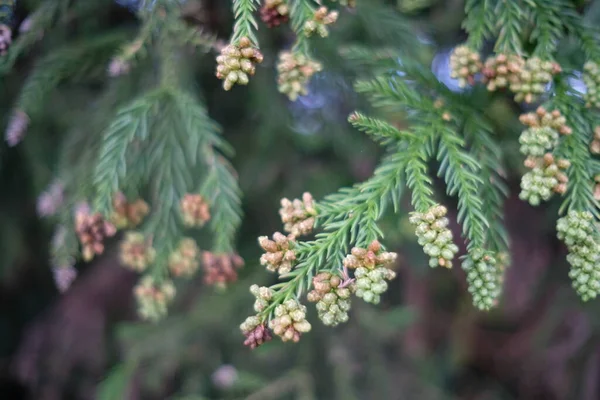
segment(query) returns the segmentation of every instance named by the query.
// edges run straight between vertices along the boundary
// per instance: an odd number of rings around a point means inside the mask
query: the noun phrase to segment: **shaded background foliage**
[[[0,280],[1,392],[7,398],[64,399],[121,399],[406,399],[549,399],[600,399],[599,321],[595,302],[583,305],[571,289],[563,249],[556,238],[553,221],[558,205],[555,201],[535,209],[511,195],[505,207],[513,260],[500,309],[484,314],[472,308],[462,270],[430,270],[405,215],[386,217],[383,222],[387,246],[400,254],[399,275],[378,308],[356,302],[350,323],[331,330],[319,324],[295,346],[274,341],[252,352],[243,347],[238,327],[252,305],[247,286],[273,279],[258,266],[257,236],[278,230],[280,223],[277,212],[279,198],[310,190],[316,198],[369,177],[380,155],[377,146],[346,122],[347,114],[366,105],[352,90],[352,81],[360,71],[338,56],[340,45],[356,43],[401,47],[408,56],[428,60],[441,80],[446,81],[448,49],[465,39],[460,27],[465,4],[457,0],[359,2],[358,10],[344,13],[328,39],[315,42],[316,54],[326,68],[311,82],[311,93],[293,104],[277,92],[274,64],[278,50],[293,41],[287,29],[261,30],[261,45],[266,58],[248,87],[224,92],[214,75],[214,56],[191,52],[188,59],[212,118],[223,126],[224,135],[238,152],[233,160],[244,195],[245,221],[238,235],[238,251],[247,261],[238,281],[223,292],[202,285],[201,276],[184,284],[168,318],[155,325],[136,322],[131,290],[137,276],[119,266],[114,251],[78,268],[80,274],[71,289],[61,296],[55,289],[47,259],[52,226],[36,216],[36,198],[51,181],[67,131],[76,129],[93,134],[106,124],[114,104],[97,104],[98,93],[107,88],[106,65],[92,60],[87,80],[69,80],[48,94],[22,146],[0,149]],[[95,1],[94,15],[82,8],[78,18],[67,15],[0,80],[0,124],[5,127],[19,89],[42,54],[50,54],[71,36],[84,38],[118,28],[133,32],[137,22],[130,10],[112,1]],[[505,148],[511,194],[518,191],[520,157],[516,156],[519,108],[508,97],[495,97],[486,109]],[[206,1],[189,17],[225,39],[232,21],[228,1]],[[437,44],[438,54],[423,53],[413,44],[414,25],[422,40]],[[144,76],[128,77],[115,97],[127,98],[128,88],[145,85]],[[20,23],[40,2],[20,0],[16,15]],[[592,21],[600,21],[600,5],[583,3]],[[561,56],[569,63],[569,43],[561,43]]]

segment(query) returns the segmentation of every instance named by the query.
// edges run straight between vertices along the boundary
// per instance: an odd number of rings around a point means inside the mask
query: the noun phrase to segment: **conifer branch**
[[[304,31],[304,27],[307,21],[310,21],[313,17],[316,10],[313,0],[291,0],[290,16],[291,26],[296,35],[293,51],[296,51],[309,56],[309,45],[308,38]]]
[[[483,45],[486,39],[490,38],[496,30],[496,28],[493,5],[490,0],[467,0],[465,6],[465,19],[462,25],[469,35],[468,42],[469,46],[474,49],[480,49]]]
[[[498,35],[494,50],[498,53],[521,55],[523,51],[522,46],[522,30],[525,23],[529,17],[529,8],[525,7],[525,2],[517,1],[497,1],[495,12],[496,14],[496,27]]]
[[[235,23],[233,29],[233,34],[231,40],[232,44],[238,45],[241,38],[245,37],[249,38],[252,43],[255,47],[258,47],[258,40],[256,36],[256,31],[258,30],[258,26],[254,16],[255,11],[260,5],[260,0],[233,0],[233,11],[235,19]]]
[[[66,79],[87,76],[95,72],[104,72],[104,66],[114,50],[125,38],[124,32],[114,32],[110,34],[79,42],[54,52],[40,61],[26,82],[15,105],[16,109],[20,110],[33,117],[43,106],[47,95]]]
[[[111,214],[113,197],[121,188],[127,177],[127,158],[129,146],[136,140],[143,141],[147,139],[151,128],[149,117],[150,111],[164,94],[163,90],[156,90],[140,97],[118,111],[113,121],[107,128],[103,134],[103,141],[100,149],[93,179],[97,192],[94,207],[97,211],[107,215]]]
[[[560,40],[564,35],[564,25],[562,21],[562,8],[560,2],[549,0],[535,0],[533,12],[535,19],[533,30],[530,38],[536,41],[536,46],[533,55],[545,60],[552,59]]]
[[[483,211],[483,203],[479,196],[480,188],[483,182],[479,175],[481,168],[479,162],[464,150],[466,144],[453,130],[445,126],[439,126],[439,143],[437,159],[441,162],[438,174],[443,177],[447,185],[447,191],[450,196],[458,195],[458,220],[462,225],[468,249],[481,248],[485,245],[486,230],[489,226]]]

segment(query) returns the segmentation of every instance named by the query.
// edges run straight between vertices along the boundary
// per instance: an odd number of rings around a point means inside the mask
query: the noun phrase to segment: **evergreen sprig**
[[[258,40],[256,36],[256,31],[258,30],[258,26],[254,16],[255,11],[260,4],[260,0],[233,0],[233,11],[235,19],[231,41],[232,44],[239,44],[239,40],[243,37],[249,38],[255,47],[258,47]]]

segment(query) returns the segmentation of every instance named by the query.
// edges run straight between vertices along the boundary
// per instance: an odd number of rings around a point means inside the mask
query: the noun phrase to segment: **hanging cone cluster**
[[[550,128],[562,135],[569,135],[572,133],[572,129],[566,124],[566,117],[562,115],[559,110],[547,111],[544,107],[540,106],[534,112],[523,114],[519,117],[521,123],[532,128]]]
[[[121,243],[120,248],[120,260],[123,265],[124,266],[137,272],[143,272],[154,260],[156,256],[156,252],[152,247],[150,242],[142,233],[136,232],[127,232],[124,239]]]
[[[325,7],[321,7],[315,11],[315,12],[312,20],[306,22],[304,26],[304,34],[309,37],[316,33],[323,38],[329,36],[328,26],[336,22],[339,15],[337,11],[330,11]]]
[[[223,288],[228,283],[237,281],[237,270],[244,266],[244,260],[237,254],[216,254],[206,251],[202,253],[202,263],[204,271],[204,282],[208,285],[215,285]]]
[[[557,226],[558,238],[564,241],[568,249],[567,260],[571,266],[569,275],[573,282],[573,286],[584,302],[596,298],[600,290],[600,239],[594,226],[595,220],[592,214],[586,211],[572,211],[568,212],[567,216],[560,218],[557,222]]]
[[[458,251],[458,247],[453,242],[453,237],[452,233],[448,227],[449,221],[446,216],[447,212],[446,207],[439,205],[435,205],[424,213],[415,212],[411,214],[409,220],[412,225],[416,227],[415,232],[417,236],[419,245],[421,245],[426,255],[430,256],[429,266],[433,268],[440,266],[447,268],[452,268],[452,261],[455,255]]]
[[[252,349],[256,348],[266,342],[272,340],[272,336],[270,331],[260,320],[258,316],[249,316],[240,326],[241,330],[246,337],[244,344]]]
[[[354,269],[354,275],[356,279],[354,286],[356,296],[367,302],[377,304],[380,302],[380,295],[384,293],[388,287],[387,280],[392,280],[396,276],[395,272],[386,267],[395,262],[397,255],[396,253],[382,251],[381,244],[377,241],[373,241],[367,249],[355,247],[351,250],[351,254],[347,255],[344,261],[344,267],[350,269]]]
[[[269,240],[267,236],[261,236],[258,240],[261,247],[266,253],[262,254],[260,261],[261,265],[266,266],[267,270],[281,274],[286,274],[292,270],[296,257],[293,247],[295,242],[292,236],[286,236],[277,231],[273,236],[273,240]]]
[[[468,290],[472,294],[473,304],[478,308],[482,310],[489,310],[497,304],[498,298],[501,292],[504,276],[504,269],[507,265],[500,265],[492,253],[481,249],[476,249],[469,252],[462,264],[462,268],[466,273],[469,286]]]
[[[254,310],[258,313],[263,311],[267,308],[269,304],[272,299],[273,294],[273,290],[267,287],[260,287],[255,284],[250,286],[250,291],[255,297]]]
[[[129,228],[130,229],[137,227],[147,215],[150,209],[147,203],[143,199],[138,199],[131,203],[128,202],[124,194],[119,192],[113,198],[113,212],[110,219],[113,224],[119,229]]]
[[[350,298],[351,294],[351,288],[343,284],[344,282],[342,278],[329,272],[323,272],[316,275],[313,279],[313,285],[314,289],[307,294],[308,301],[317,303],[316,307],[319,317],[326,326],[334,326],[349,321],[348,312],[351,306]]]
[[[523,101],[529,103],[534,101],[546,90],[546,86],[551,82],[555,74],[560,73],[561,69],[558,64],[550,61],[543,61],[536,57],[533,57],[526,60],[519,72],[516,79],[511,82],[510,90],[515,94],[515,101],[519,102]]]
[[[84,261],[89,261],[96,255],[101,255],[104,251],[104,242],[105,238],[114,236],[116,232],[114,225],[104,220],[103,216],[99,213],[91,214],[83,210],[79,210],[76,214],[75,219],[75,230],[82,246],[82,253]]]
[[[462,88],[468,85],[473,85],[475,81],[475,75],[481,72],[483,66],[478,52],[462,44],[454,49],[450,57],[450,61],[451,77],[458,80],[459,86]]]
[[[291,201],[289,199],[285,198],[281,200],[281,207],[279,211],[284,227],[284,231],[291,233],[294,237],[302,235],[306,235],[312,232],[315,222],[315,217],[317,214],[315,203],[311,194],[307,192],[302,195],[302,200],[298,199]]]
[[[195,240],[188,238],[183,238],[179,243],[178,248],[169,256],[168,265],[169,270],[174,277],[190,277],[194,275],[200,266],[200,250],[197,245]]]
[[[322,65],[303,54],[293,52],[285,51],[280,53],[279,57],[279,61],[277,65],[278,79],[278,91],[288,96],[291,101],[295,101],[299,96],[308,94],[308,83],[313,75],[322,70]]]
[[[166,280],[159,283],[151,276],[144,276],[134,289],[134,294],[138,304],[138,313],[142,319],[153,321],[157,321],[163,318],[167,313],[167,308],[174,298],[176,291],[171,281]]]
[[[223,86],[224,90],[230,90],[234,84],[247,85],[249,81],[249,77],[255,74],[256,64],[263,62],[263,56],[258,49],[254,48],[250,40],[246,37],[242,37],[239,41],[239,45],[231,44],[223,48],[217,59],[218,66],[216,76],[224,81]]]
[[[564,172],[570,167],[570,161],[563,159],[555,160],[554,156],[550,153],[546,153],[543,158],[537,159],[529,157],[526,161],[526,165],[532,169],[522,177],[521,184],[521,191],[519,195],[520,199],[527,201],[534,206],[539,205],[541,201],[547,201],[552,197],[553,193],[563,194],[567,191],[568,177]]]
[[[519,82],[519,76],[523,68],[525,63],[524,59],[519,56],[515,55],[498,54],[490,57],[486,60],[482,71],[483,73],[484,81],[489,91],[495,91],[500,89],[507,88],[512,84],[515,84]]]
[[[260,11],[261,20],[270,28],[277,27],[283,24],[288,22],[289,18],[289,9],[287,5],[283,0],[265,0],[263,5]]]
[[[274,312],[275,317],[269,321],[269,327],[275,335],[280,336],[283,342],[291,341],[298,342],[302,334],[311,331],[311,325],[306,318],[306,306],[302,305],[295,299],[290,299],[281,304],[277,305]]]
[[[584,95],[584,100],[586,104],[586,107],[591,107],[600,108],[600,66],[593,62],[589,61],[584,64],[583,80],[586,86],[586,92]]]
[[[183,221],[186,226],[193,227],[201,227],[209,221],[211,217],[208,204],[202,196],[198,194],[187,194],[180,200],[180,210]]]
[[[520,147],[520,151],[524,156],[541,157],[549,150],[553,149],[558,144],[559,136],[558,132],[549,127],[532,127],[522,132],[519,138]]]

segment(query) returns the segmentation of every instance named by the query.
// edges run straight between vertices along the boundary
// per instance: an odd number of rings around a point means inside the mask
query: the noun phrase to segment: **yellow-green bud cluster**
[[[295,299],[290,299],[276,306],[274,312],[274,318],[269,321],[269,327],[275,335],[279,336],[285,342],[289,341],[298,342],[302,333],[310,332],[311,328],[311,324],[306,320],[306,306],[302,305]]]
[[[120,245],[120,260],[123,266],[138,272],[144,271],[154,260],[156,255],[156,251],[152,247],[149,240],[141,233],[137,232],[127,232],[124,239]]]
[[[549,150],[553,149],[558,143],[559,135],[557,131],[549,127],[532,127],[522,132],[519,138],[520,148],[521,153],[526,156],[541,157]]]
[[[289,199],[285,198],[281,200],[281,207],[279,211],[284,227],[284,231],[291,233],[294,237],[309,234],[313,229],[315,222],[315,217],[317,214],[314,201],[311,194],[307,192],[302,195],[302,200],[298,199],[291,201]]]
[[[550,61],[543,61],[536,57],[533,57],[526,60],[523,66],[518,73],[518,78],[511,82],[510,90],[515,94],[515,101],[519,102],[524,101],[530,103],[537,99],[539,95],[545,92],[546,86],[553,80],[553,74],[560,72],[560,68],[557,64]]]
[[[507,88],[514,83],[519,83],[519,76],[524,66],[525,62],[522,57],[515,55],[498,54],[490,57],[486,60],[482,71],[487,88],[489,91],[493,91],[504,88]]]
[[[249,76],[254,76],[256,68],[255,65],[263,61],[263,56],[258,49],[254,48],[250,40],[246,37],[242,37],[237,45],[230,44],[222,49],[221,54],[216,58],[218,63],[216,76],[220,79],[224,80],[223,87],[226,90],[230,90],[234,84],[247,85],[249,81]]]
[[[165,280],[159,283],[151,276],[144,276],[134,289],[134,294],[138,304],[138,313],[142,319],[153,321],[157,321],[167,315],[167,306],[171,303],[175,296],[175,288],[170,280]]]
[[[557,226],[558,238],[564,241],[568,249],[567,261],[571,264],[571,269],[569,275],[573,282],[573,286],[581,298],[585,301],[593,299],[597,296],[600,290],[600,239],[598,236],[594,218],[590,212],[584,211],[578,211],[570,210],[566,217],[560,218],[557,222]]]
[[[539,205],[541,201],[548,201],[554,193],[564,194],[567,190],[568,176],[563,172],[570,167],[570,161],[562,159],[555,161],[554,157],[548,152],[542,159],[528,158],[525,163],[528,166],[533,168],[523,176],[521,182],[521,191],[519,195],[520,199],[528,202],[533,206]]]
[[[583,80],[586,86],[586,92],[584,95],[584,99],[587,107],[591,107],[600,108],[600,67],[596,62],[589,61],[584,64]]]
[[[476,307],[482,310],[488,310],[495,306],[502,289],[505,265],[497,261],[493,253],[480,249],[473,249],[466,257],[462,263],[462,268],[466,273],[469,286],[468,291],[472,294],[473,303]]]
[[[314,289],[307,294],[308,301],[317,303],[316,307],[319,317],[326,326],[334,326],[348,321],[348,314],[351,304],[350,298],[351,292],[351,288],[345,285],[341,277],[328,272],[323,272],[316,275],[313,279],[313,285]]]
[[[378,304],[380,301],[380,295],[386,291],[388,287],[386,280],[391,280],[396,277],[396,273],[388,268],[382,267],[378,267],[371,269],[364,267],[357,267],[354,273],[355,279],[355,293],[357,297],[361,298],[366,302],[374,304]]]
[[[200,255],[200,250],[197,245],[195,240],[190,238],[183,238],[180,242],[177,249],[172,253],[170,254],[169,258],[168,267],[173,276],[180,277],[190,277],[196,273],[200,265],[199,259]]]
[[[260,257],[260,264],[266,266],[267,270],[281,274],[286,274],[292,270],[296,256],[293,247],[295,242],[293,236],[286,236],[277,231],[273,236],[273,240],[269,240],[267,236],[261,236],[258,240],[260,245],[266,252]]]
[[[467,84],[472,85],[474,82],[474,76],[482,70],[482,64],[479,53],[465,45],[461,45],[454,49],[450,57],[451,78],[457,79],[461,88],[466,86]]]
[[[296,52],[291,52],[285,51],[280,53],[279,60],[277,65],[278,77],[278,88],[280,92],[286,94],[291,101],[295,101],[300,95],[305,95],[309,92],[307,86],[310,79],[314,74],[322,69],[322,65],[303,54]]]
[[[260,287],[255,284],[250,287],[250,292],[254,295],[256,299],[254,305],[254,310],[259,313],[265,310],[268,306],[273,296],[273,290],[267,287]]]
[[[410,216],[409,220],[412,225],[416,227],[415,232],[418,239],[418,243],[422,246],[425,253],[430,257],[429,266],[433,268],[440,266],[447,268],[452,268],[452,261],[455,255],[458,251],[458,247],[453,242],[453,237],[452,233],[448,227],[449,221],[446,216],[447,212],[447,208],[439,204],[432,207],[424,213],[414,212]]]
[[[305,23],[304,28],[304,33],[308,38],[315,33],[322,37],[327,37],[329,33],[327,26],[336,22],[339,15],[337,11],[330,11],[325,7],[321,7],[315,11],[313,18]]]

